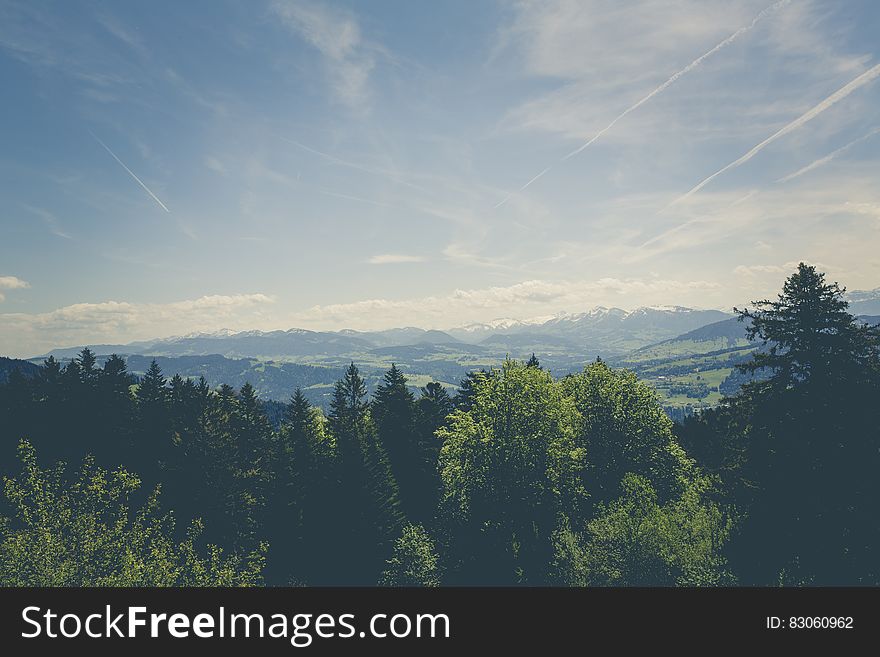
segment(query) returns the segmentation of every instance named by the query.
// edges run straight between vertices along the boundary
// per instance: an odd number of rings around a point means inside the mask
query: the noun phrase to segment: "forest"
[[[113,355],[101,364],[88,347],[64,367],[51,356],[34,372],[11,371],[0,387],[0,466],[5,478],[0,512],[0,586],[312,586],[317,585],[744,586],[879,585],[880,574],[880,329],[850,315],[842,288],[813,267],[801,263],[774,300],[760,300],[736,312],[761,348],[737,367],[745,384],[719,404],[676,423],[665,414],[655,391],[631,372],[598,359],[577,372],[557,379],[534,357],[468,373],[454,394],[432,382],[413,395],[403,372],[393,365],[371,397],[354,362],[335,385],[326,414],[295,388],[276,428],[251,385],[210,387],[204,379],[164,374],[155,360],[141,378],[128,373],[125,360]]]

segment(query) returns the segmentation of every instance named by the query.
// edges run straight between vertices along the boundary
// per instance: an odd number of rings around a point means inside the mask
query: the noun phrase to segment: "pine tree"
[[[752,360],[740,367],[745,371],[767,370],[772,375],[766,384],[759,383],[755,386],[769,385],[783,388],[807,382],[812,378],[828,381],[838,377],[860,377],[871,373],[876,374],[880,342],[876,329],[857,321],[847,310],[848,304],[844,297],[845,290],[836,283],[826,284],[824,274],[801,262],[796,272],[787,279],[776,301],[765,300],[753,302],[754,310],[737,310],[741,321],[748,320],[747,334],[750,339],[760,339],[766,350],[758,351]]]
[[[473,405],[475,392],[479,379],[490,375],[486,370],[482,370],[468,372],[466,376],[460,381],[459,386],[454,399],[456,409],[466,412],[470,410]]]
[[[287,429],[287,441],[295,474],[292,478],[291,485],[295,488],[294,497],[299,499],[305,495],[307,487],[316,467],[316,458],[314,439],[311,431],[312,415],[312,409],[310,404],[300,388],[297,388],[285,409],[284,422]]]
[[[99,371],[96,367],[96,356],[88,347],[84,347],[81,351],[78,358],[79,371],[82,382],[89,385],[94,384],[98,377]]]
[[[99,392],[96,411],[102,419],[100,430],[95,433],[102,446],[94,455],[106,459],[108,463],[115,465],[129,461],[132,447],[132,432],[135,409],[130,389],[131,380],[125,360],[114,353],[106,361],[98,376],[98,388]]]
[[[433,499],[430,491],[426,487],[432,483],[424,478],[425,470],[424,458],[415,425],[415,399],[408,389],[406,377],[393,363],[377,389],[371,407],[372,416],[376,426],[380,443],[388,455],[393,475],[400,489],[402,509],[409,518],[420,521],[429,520]]]
[[[160,479],[159,472],[165,468],[171,455],[172,443],[170,432],[170,420],[168,412],[168,390],[166,386],[167,381],[156,361],[152,360],[150,367],[140,381],[136,394],[137,403],[140,420],[139,434],[136,439],[137,443],[135,448],[138,459],[143,463],[142,470],[145,477]]]
[[[355,584],[368,584],[377,581],[384,557],[389,553],[402,523],[396,484],[388,464],[387,456],[377,440],[366,402],[366,386],[356,366],[352,362],[344,376],[336,385],[331,403],[330,425],[336,444],[338,459],[338,481],[336,502],[340,535],[336,547],[342,550],[337,559],[337,575],[340,583]],[[350,550],[354,545],[361,546],[353,555]]]
[[[455,410],[455,405],[444,387],[439,382],[430,382],[420,390],[421,396],[416,402],[416,434],[419,447],[420,465],[419,477],[426,495],[427,508],[423,515],[425,523],[429,522],[436,510],[439,499],[439,493],[442,487],[438,469],[438,459],[442,441],[435,433],[446,424],[448,416]]]
[[[880,396],[880,334],[848,314],[843,289],[836,283],[829,284],[817,269],[802,263],[786,281],[776,301],[757,301],[752,310],[740,310],[740,317],[750,321],[748,336],[762,340],[762,347],[744,367],[746,371],[765,370],[770,378],[745,385],[742,395],[719,412],[726,435],[725,444],[735,446],[734,481],[738,505],[750,513],[733,546],[733,555],[747,583],[876,584],[880,579],[876,550],[880,543],[880,526],[876,521],[876,506],[868,501],[880,498],[876,474],[880,469],[880,417],[876,401]]]

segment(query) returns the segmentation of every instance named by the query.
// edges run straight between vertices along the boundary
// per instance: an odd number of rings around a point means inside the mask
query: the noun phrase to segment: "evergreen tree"
[[[376,439],[374,426],[369,416],[366,398],[366,387],[357,367],[352,362],[344,376],[336,385],[331,403],[330,426],[335,440],[338,458],[337,517],[340,534],[338,545],[342,552],[337,558],[337,576],[342,584],[369,584],[377,581],[384,557],[390,552],[392,543],[398,534],[402,521],[396,485],[384,451]],[[356,553],[349,552],[353,546],[359,546]]]
[[[750,384],[756,387],[791,387],[817,379],[838,384],[844,379],[855,384],[876,376],[880,350],[880,341],[876,328],[857,321],[847,310],[848,304],[844,298],[845,289],[836,283],[826,284],[824,274],[801,262],[796,272],[787,279],[776,301],[765,300],[753,302],[754,309],[737,310],[741,320],[750,320],[746,328],[749,339],[759,339],[766,348],[757,352],[751,361],[740,367],[746,371],[766,370],[772,374],[766,381]]]
[[[437,431],[446,424],[448,416],[455,410],[455,405],[444,387],[438,382],[429,382],[421,391],[421,395],[416,402],[416,412],[415,416],[416,432],[420,453],[420,469],[419,478],[422,483],[430,514],[423,513],[423,522],[428,523],[433,521],[442,488],[438,467],[438,461],[442,441],[437,435]]]
[[[393,363],[377,388],[372,404],[371,410],[381,444],[387,452],[393,475],[400,489],[402,509],[409,518],[423,521],[431,516],[432,496],[429,486],[431,482],[424,477],[425,471],[424,455],[415,426],[415,400],[408,388],[406,377]]]
[[[96,356],[88,347],[84,347],[81,351],[78,358],[79,372],[81,379],[84,384],[91,385],[95,383],[100,372],[96,366]]]
[[[880,547],[880,526],[876,519],[880,487],[875,473],[880,469],[880,415],[875,399],[880,398],[880,338],[876,329],[865,325],[849,314],[841,286],[826,283],[823,274],[802,263],[788,279],[776,301],[756,301],[752,310],[740,311],[741,317],[750,320],[749,335],[760,339],[764,346],[743,369],[769,372],[768,379],[747,384],[741,396],[716,413],[707,415],[705,422],[721,428],[736,453],[724,463],[732,464],[737,502],[748,514],[732,546],[732,558],[748,583],[877,584],[880,580],[877,554]]]
[[[152,360],[150,367],[138,384],[136,396],[140,426],[136,441],[135,450],[139,462],[141,462],[144,476],[153,481],[161,479],[160,473],[166,466],[171,457],[172,441],[170,433],[170,418],[168,412],[168,396],[167,381],[156,361]]]
[[[459,386],[454,399],[455,408],[466,412],[472,407],[475,394],[475,389],[481,377],[490,376],[486,370],[482,369],[481,370],[468,372],[466,376],[460,381]]]

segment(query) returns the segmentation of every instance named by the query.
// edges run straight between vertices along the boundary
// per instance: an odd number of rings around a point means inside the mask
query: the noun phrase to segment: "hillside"
[[[28,377],[32,377],[39,371],[39,367],[29,361],[5,357],[0,357],[0,384],[7,382],[11,373],[17,371]]]
[[[629,368],[636,372],[640,378],[654,386],[666,407],[672,411],[688,413],[693,409],[717,404],[725,394],[732,394],[746,379],[735,370],[735,366],[749,359],[758,345],[746,338],[746,325],[734,317],[703,326],[671,339],[638,349],[622,358],[611,361],[617,366]]]

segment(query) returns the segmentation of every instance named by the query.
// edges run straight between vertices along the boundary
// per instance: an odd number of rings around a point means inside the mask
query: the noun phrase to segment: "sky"
[[[774,294],[800,260],[814,264],[851,290],[880,288],[880,2],[661,0],[622,3],[612,0],[349,2],[276,0],[125,3],[0,1],[0,354],[31,357],[54,347],[130,341],[213,330],[437,328],[507,317],[523,319],[606,306],[629,308],[662,304],[725,309]]]

